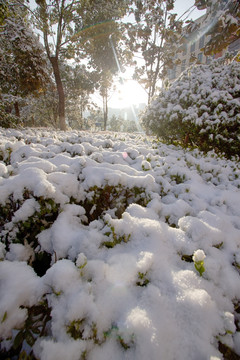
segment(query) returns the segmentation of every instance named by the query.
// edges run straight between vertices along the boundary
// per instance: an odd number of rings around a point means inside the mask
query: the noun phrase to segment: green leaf
[[[111,234],[111,232],[108,232],[104,233],[104,235],[109,237]]]
[[[223,244],[223,242],[220,243],[212,246],[218,249],[222,248]]]
[[[202,275],[205,270],[204,265],[204,261],[198,261],[200,262],[195,262],[194,264],[197,271],[199,272],[200,276],[202,276]]]
[[[18,360],[28,360],[28,356],[25,350],[24,350],[20,353],[19,358]]]
[[[17,349],[21,346],[23,341],[24,341],[24,333],[21,329],[21,331],[19,331],[14,340],[13,348],[16,349]]]
[[[39,334],[41,333],[41,330],[38,328],[37,327],[33,327],[32,330],[33,333],[38,335]]]
[[[7,318],[7,312],[6,310],[1,321],[2,324]]]
[[[35,342],[35,338],[34,337],[30,331],[26,331],[25,334],[25,339],[28,345],[32,346],[31,347],[33,346]]]
[[[181,257],[182,260],[188,262],[193,262],[192,257],[192,255],[183,254]]]

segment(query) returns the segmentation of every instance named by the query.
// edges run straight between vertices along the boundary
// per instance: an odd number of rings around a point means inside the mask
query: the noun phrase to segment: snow
[[[162,359],[167,360],[217,360],[224,358],[218,348],[218,342],[225,344],[240,355],[239,315],[236,310],[240,300],[240,280],[239,276],[240,258],[240,166],[238,162],[218,157],[212,152],[204,155],[197,150],[190,151],[156,142],[154,138],[139,134],[133,135],[69,131],[65,133],[46,129],[34,129],[22,130],[0,129],[0,213],[3,219],[0,223],[0,323],[1,351],[7,351],[12,345],[17,333],[25,326],[29,308],[46,303],[51,313],[43,334],[36,335],[32,347],[35,357],[41,360],[67,359],[72,360],[82,358],[93,360],[113,359],[122,360]],[[43,274],[38,274],[34,264],[40,254],[48,254],[51,258]],[[199,263],[205,266],[201,277],[194,265]],[[24,341],[22,349],[30,351]]]
[[[196,262],[200,262],[204,260],[206,256],[203,250],[198,249],[198,250],[195,251],[193,255],[193,261]]]
[[[11,330],[22,325],[26,319],[26,308],[20,308],[24,306],[31,306],[40,299],[41,293],[44,289],[40,279],[37,276],[31,267],[25,262],[4,260],[4,261],[0,262],[0,288],[1,296],[0,309],[1,319],[3,319],[6,313],[6,319],[0,323],[0,329],[1,337],[6,338],[11,335]]]

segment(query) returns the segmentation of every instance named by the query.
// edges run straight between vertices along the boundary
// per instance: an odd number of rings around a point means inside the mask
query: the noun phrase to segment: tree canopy
[[[175,0],[159,0],[155,1],[147,0],[134,0],[133,5],[130,12],[134,14],[136,21],[134,24],[128,23],[129,48],[141,58],[136,64],[134,78],[142,84],[148,93],[148,102],[149,104],[156,91],[159,80],[164,78],[166,74],[166,64],[170,67],[174,66],[177,60],[175,56],[180,50],[183,21],[177,18],[177,14],[173,13]]]
[[[101,39],[101,43],[107,44],[110,35],[116,27],[115,21],[123,16],[126,10],[126,1],[118,1],[114,0],[104,1],[93,0],[89,1],[65,0],[35,0],[38,6],[35,12],[35,19],[38,19],[36,26],[42,32],[46,51],[52,66],[57,88],[59,99],[59,113],[60,129],[66,130],[65,115],[65,99],[64,88],[59,67],[59,58],[68,59],[76,57],[80,58],[89,56],[95,64],[95,47],[93,44],[96,36]],[[102,56],[101,52],[106,50],[98,47],[98,56]],[[104,24],[103,28],[98,25]]]
[[[16,0],[6,1],[2,9],[1,16],[0,35],[0,61],[1,65],[0,72],[0,88],[3,96],[8,98],[8,101],[18,104],[18,99],[33,94],[38,95],[43,92],[50,77],[48,70],[47,61],[42,44],[39,42],[38,38],[31,28],[28,20],[27,13],[24,7],[19,6]],[[19,109],[16,114],[19,115]]]

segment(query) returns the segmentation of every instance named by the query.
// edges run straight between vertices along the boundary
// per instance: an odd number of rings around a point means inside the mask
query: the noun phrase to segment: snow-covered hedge
[[[234,61],[228,64],[224,64],[224,59],[214,60],[210,65],[202,65],[194,66],[184,72],[167,90],[163,90],[155,100],[151,103],[144,116],[143,120],[145,127],[151,129],[153,133],[168,141],[178,140],[182,141],[186,140],[191,141],[203,151],[208,151],[213,149],[229,156],[240,154],[240,63]]]
[[[154,139],[139,135],[98,134],[71,132],[61,133],[42,129],[21,131],[0,129],[0,320],[1,358],[12,359],[67,360],[145,359],[164,360],[233,359],[240,355],[240,279],[239,275],[240,261],[240,163],[217,158],[214,152],[205,157],[197,149],[191,152],[158,143]]]

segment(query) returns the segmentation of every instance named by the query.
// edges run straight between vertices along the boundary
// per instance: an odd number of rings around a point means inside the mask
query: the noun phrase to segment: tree
[[[86,35],[83,37],[85,53],[89,66],[96,70],[98,77],[97,85],[103,101],[104,127],[104,130],[106,130],[108,119],[108,104],[109,94],[113,85],[113,80],[117,73],[122,72],[124,66],[129,60],[132,54],[127,50],[123,50],[121,39],[123,38],[123,26],[115,21],[109,21],[111,22],[102,23],[96,27],[95,26],[87,30]],[[95,17],[90,20],[94,23],[99,21],[98,14],[97,12]]]
[[[239,0],[226,0],[222,1],[204,0],[195,0],[195,4],[198,9],[207,9],[207,14],[203,25],[207,30],[206,34],[211,36],[204,48],[205,55],[211,55],[218,52],[228,47],[227,46],[235,40],[239,38],[240,34],[240,11]]]
[[[98,77],[95,71],[88,71],[85,65],[81,65],[77,64],[73,65],[65,64],[61,64],[61,71],[64,85],[66,92],[66,113],[68,120],[69,125],[74,128],[82,129],[84,125],[83,113],[91,103],[90,94],[94,92],[96,82]]]
[[[135,121],[133,120],[125,120],[122,125],[123,125],[122,127],[122,131],[124,132],[133,133],[138,131],[138,128]]]
[[[119,116],[118,117],[114,114],[113,114],[110,119],[109,124],[109,129],[110,131],[119,132],[121,131],[121,126],[123,125],[124,119]]]
[[[196,145],[203,151],[215,150],[224,153],[229,157],[240,154],[240,100],[240,63],[233,61],[229,64],[229,59],[221,58],[214,61],[210,64],[195,65],[186,72],[166,90],[163,89],[159,95],[151,104],[146,111],[143,120],[145,127],[148,128],[155,134],[163,139],[171,142],[176,141],[186,145],[190,142]]]
[[[103,25],[100,29],[92,29],[90,38],[86,40],[84,45],[85,47],[86,55],[88,58],[88,62],[90,67],[94,68],[98,75],[97,84],[103,103],[104,129],[105,131],[107,126],[108,116],[108,103],[109,91],[112,85],[113,81],[113,76],[117,73],[118,69],[116,61],[114,57],[114,53],[115,49],[112,49],[110,39],[107,37],[106,39],[106,33],[111,34],[117,31],[118,26],[115,22],[111,22]]]
[[[27,97],[25,103],[22,108],[21,111],[24,118],[24,126],[43,126],[57,128],[58,110],[58,104],[57,93],[55,85],[51,81],[47,86],[43,93],[40,94],[37,98],[31,95]]]
[[[91,128],[91,127],[96,129],[97,128],[101,130],[103,130],[103,125],[104,121],[103,114],[102,110],[98,107],[94,107],[90,108],[90,113],[87,119],[87,128]]]
[[[7,97],[9,101],[14,103],[16,115],[20,118],[19,100],[31,94],[39,95],[45,88],[50,76],[48,70],[46,58],[44,55],[44,50],[36,35],[32,31],[29,24],[26,11],[23,7],[19,7],[18,1],[13,0],[5,2],[1,15],[0,36],[0,60],[1,64],[0,73],[0,85],[3,98]]]
[[[134,52],[139,52],[142,59],[136,65],[134,78],[141,83],[142,83],[148,94],[148,104],[151,100],[156,92],[158,80],[164,78],[166,71],[166,64],[170,67],[174,66],[178,60],[175,57],[176,53],[180,50],[181,34],[183,22],[182,20],[177,20],[177,15],[171,12],[174,8],[174,0],[159,0],[155,1],[149,0],[133,0],[133,6],[131,11],[135,14],[136,24],[128,24],[129,47]]]
[[[93,0],[85,1],[73,0],[69,1],[65,0],[35,0],[38,6],[35,12],[35,19],[39,20],[36,25],[38,29],[42,31],[46,52],[52,66],[56,83],[59,99],[59,113],[60,129],[66,130],[65,115],[65,97],[63,84],[59,67],[59,62],[60,58],[73,58],[75,55],[80,56],[84,56],[84,48],[91,32],[90,29],[98,24],[116,20],[123,16],[126,6],[126,1],[122,1],[110,0],[106,1],[100,0]],[[109,36],[108,32],[105,36],[106,42]]]

